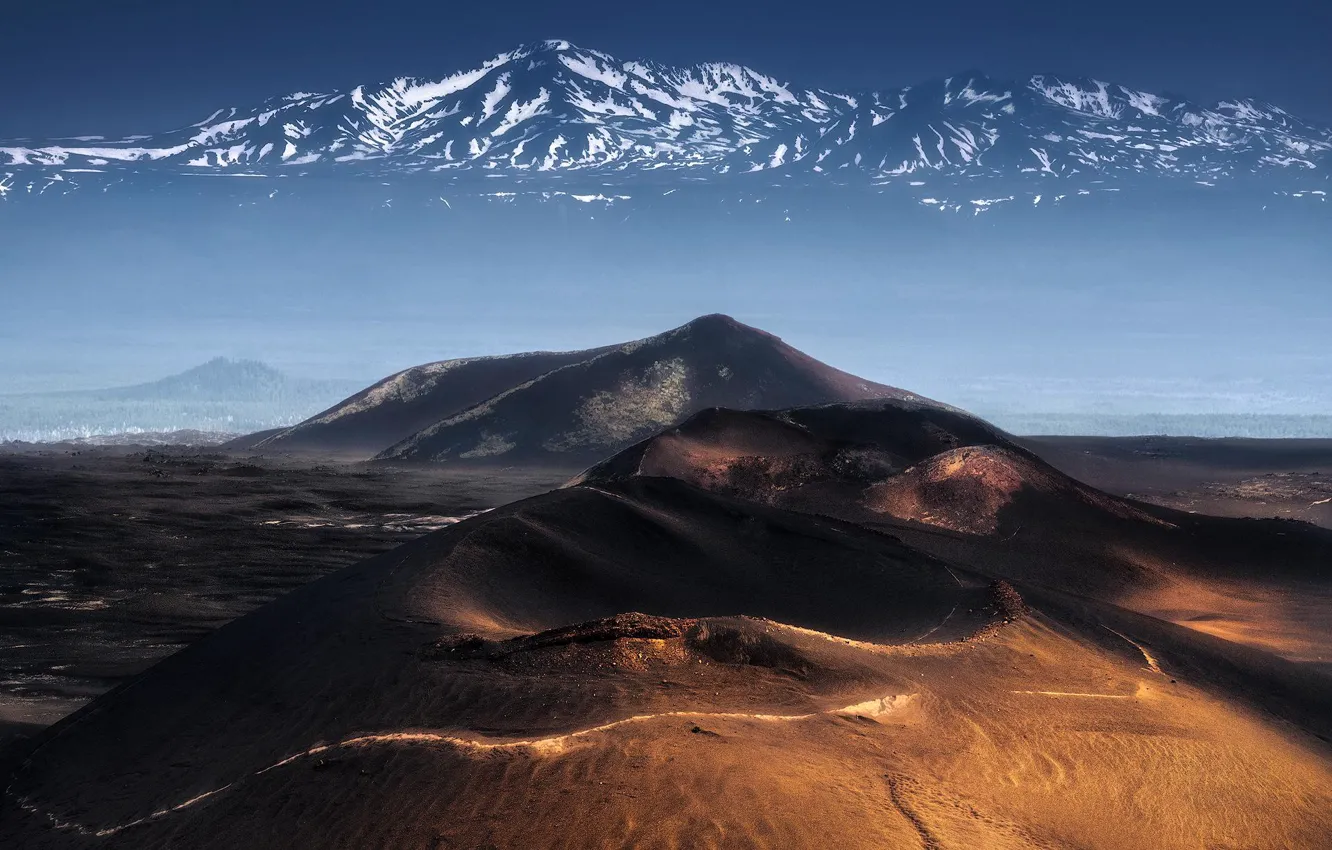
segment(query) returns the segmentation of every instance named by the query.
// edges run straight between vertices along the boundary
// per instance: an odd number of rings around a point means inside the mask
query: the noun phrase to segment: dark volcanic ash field
[[[35,451],[0,455],[0,734],[4,739],[50,723],[203,634],[307,582],[470,515],[557,486],[573,472],[564,470],[455,470],[283,461],[184,448],[125,447]]]

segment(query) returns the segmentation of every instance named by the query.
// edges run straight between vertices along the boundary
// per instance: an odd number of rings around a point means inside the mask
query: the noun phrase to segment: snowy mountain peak
[[[62,193],[99,181],[98,173],[133,182],[145,174],[240,173],[266,176],[338,173],[379,176],[432,175],[455,183],[476,177],[505,178],[514,186],[596,175],[599,184],[737,179],[746,174],[877,187],[996,182],[992,196],[1004,198],[1013,182],[1033,186],[1052,180],[1099,184],[1169,177],[1204,186],[1245,177],[1272,181],[1285,189],[1325,181],[1332,131],[1301,120],[1272,105],[1237,98],[1208,107],[1104,81],[1037,75],[1025,81],[1000,81],[974,70],[909,87],[869,93],[802,88],[742,65],[720,62],[678,67],[647,61],[626,61],[561,40],[548,40],[502,52],[473,67],[432,78],[404,77],[343,91],[299,92],[273,98],[255,107],[216,109],[206,119],[178,131],[113,140],[93,138],[0,144],[0,198],[58,187]],[[1075,185],[1049,194],[1078,192]]]

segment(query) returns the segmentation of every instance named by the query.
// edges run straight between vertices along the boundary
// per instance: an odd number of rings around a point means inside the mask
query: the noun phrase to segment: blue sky
[[[103,386],[151,380],[220,355],[261,359],[296,374],[369,380],[416,363],[456,356],[592,346],[650,335],[709,312],[730,312],[841,368],[979,410],[1331,413],[1332,213],[1283,219],[1251,205],[1180,216],[1148,211],[951,221],[815,215],[740,225],[732,220],[570,223],[562,218],[442,218],[395,210],[323,216],[320,207],[255,213],[178,198],[172,203],[109,198],[104,206],[73,213],[60,206],[0,208],[0,392]],[[719,59],[740,62],[793,82],[849,90],[899,86],[976,67],[1001,77],[1043,72],[1099,78],[1205,102],[1252,95],[1332,125],[1332,4],[1274,0],[1255,6],[1126,0],[1113,4],[954,2],[942,4],[554,4],[350,3],[286,4],[240,0],[218,5],[123,0],[116,4],[71,2],[8,7],[0,20],[10,37],[0,58],[0,138],[150,132],[198,121],[220,106],[249,104],[288,91],[347,87],[403,75],[441,76],[524,42],[560,37],[619,56],[682,63]]]
[[[1295,113],[1332,122],[1331,3],[1300,0],[1210,4],[1195,0],[1121,0],[1112,4],[1077,4],[1054,0],[953,0],[947,3],[729,3],[701,0],[671,0],[665,3],[539,2],[467,3],[412,0],[381,4],[344,0],[303,3],[239,0],[218,4],[147,0],[69,0],[61,3],[10,3],[2,14],[6,48],[0,54],[0,137],[151,132],[195,122],[217,106],[246,104],[291,91],[343,87],[405,75],[439,76],[524,42],[559,37],[626,58],[647,57],[670,63],[721,60],[741,62],[791,81],[860,90],[909,84],[974,68],[1005,76],[1045,73],[1097,77],[1151,91],[1182,94],[1207,103],[1226,98],[1255,97],[1278,103]]]

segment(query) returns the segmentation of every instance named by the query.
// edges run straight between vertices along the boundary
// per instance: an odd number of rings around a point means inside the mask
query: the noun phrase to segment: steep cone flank
[[[431,426],[379,454],[380,459],[426,461],[476,461],[509,463],[584,463],[605,456],[679,422],[698,410],[716,406],[744,409],[776,408],[875,398],[919,398],[904,391],[861,379],[816,361],[772,335],[723,316],[705,316],[667,333],[627,344],[543,375]]]

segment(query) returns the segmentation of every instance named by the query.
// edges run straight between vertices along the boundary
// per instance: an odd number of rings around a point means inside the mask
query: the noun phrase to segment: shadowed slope
[[[264,436],[250,447],[263,450],[341,452],[369,456],[435,422],[546,372],[597,355],[605,348],[570,352],[538,352],[499,357],[464,358],[421,365],[399,372],[384,379],[298,425]]]

